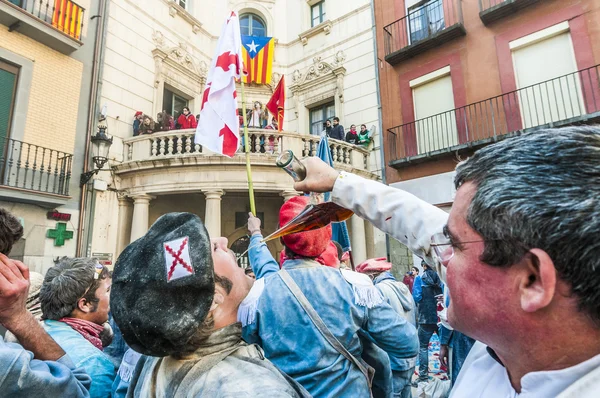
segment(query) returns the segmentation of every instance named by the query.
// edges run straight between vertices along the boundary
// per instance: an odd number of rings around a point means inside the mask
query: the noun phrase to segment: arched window
[[[247,13],[249,14],[243,14],[240,19],[241,34],[248,36],[257,36],[262,37],[266,36],[266,25],[262,18],[254,14]]]

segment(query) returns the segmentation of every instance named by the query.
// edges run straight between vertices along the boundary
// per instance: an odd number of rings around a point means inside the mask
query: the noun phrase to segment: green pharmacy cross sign
[[[47,231],[47,238],[55,239],[54,246],[63,246],[66,239],[73,239],[73,231],[67,231],[67,224],[60,222],[56,224],[56,229],[51,229]]]

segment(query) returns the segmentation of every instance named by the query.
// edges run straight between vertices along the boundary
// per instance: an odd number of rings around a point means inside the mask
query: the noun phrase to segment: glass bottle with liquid
[[[279,238],[283,236],[295,233],[309,231],[325,227],[332,222],[341,222],[347,220],[354,214],[352,211],[342,207],[332,202],[323,202],[321,194],[311,193],[311,203],[308,204],[303,211],[285,225],[263,239],[264,242]],[[304,180],[306,177],[306,170],[304,166],[295,156],[292,151],[287,150],[278,157],[277,161],[277,165],[282,168],[297,182]]]

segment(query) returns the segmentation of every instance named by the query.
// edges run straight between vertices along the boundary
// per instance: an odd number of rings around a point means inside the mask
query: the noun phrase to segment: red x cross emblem
[[[165,254],[166,258],[167,276],[167,280],[169,281],[194,274],[194,269],[192,268],[189,253],[188,237],[187,237],[164,243]],[[178,248],[177,251],[173,248]]]

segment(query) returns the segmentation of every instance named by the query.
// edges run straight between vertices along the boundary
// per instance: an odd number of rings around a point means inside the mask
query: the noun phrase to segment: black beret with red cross
[[[190,213],[169,213],[159,218],[144,236],[129,245],[120,255],[115,265],[112,282],[110,307],[114,318],[127,344],[137,352],[147,355],[160,357],[186,352],[187,343],[204,321],[212,304],[214,293],[214,271],[210,239],[205,227],[199,217]]]

